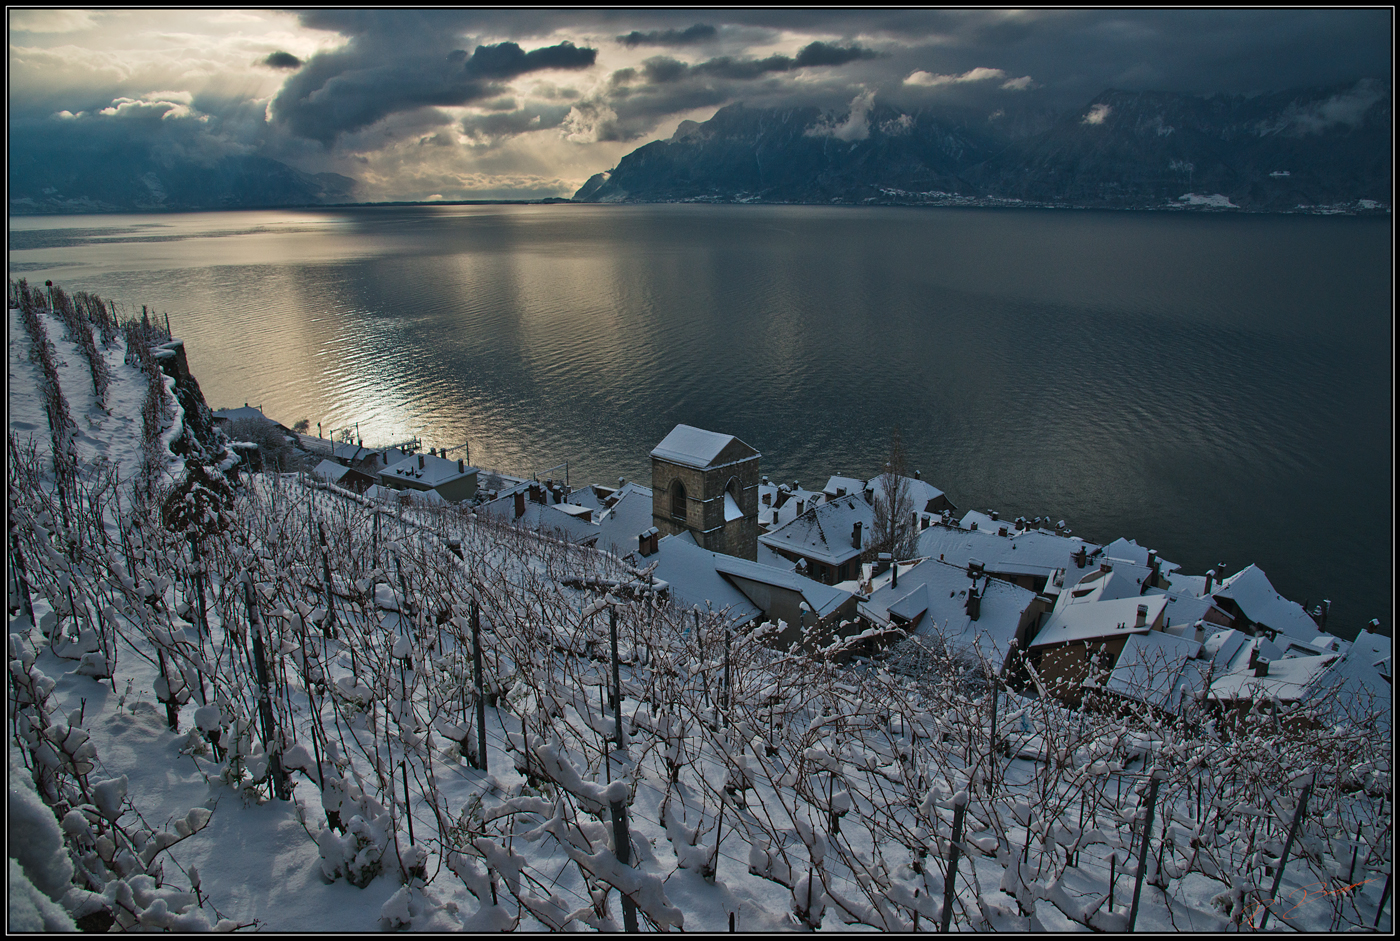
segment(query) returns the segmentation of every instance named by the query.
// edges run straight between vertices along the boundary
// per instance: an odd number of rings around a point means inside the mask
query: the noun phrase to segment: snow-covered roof
[[[565,499],[566,503],[587,508],[593,510],[596,518],[604,509],[604,504],[592,485],[572,491]]]
[[[653,526],[653,493],[651,489],[630,482],[625,484],[608,510],[595,518],[600,529],[599,548],[606,549],[620,555],[637,550],[639,535]]]
[[[318,477],[332,483],[338,482],[348,472],[349,468],[329,459],[325,459],[316,465],[312,472]]]
[[[653,457],[683,465],[702,469],[714,465],[719,457],[736,442],[741,448],[731,450],[730,460],[738,460],[758,456],[758,452],[733,436],[710,431],[679,423],[649,454]]]
[[[1121,537],[1104,546],[1103,555],[1106,559],[1133,563],[1143,566],[1147,566],[1149,550],[1145,547],[1139,546],[1134,540]]]
[[[1317,624],[1299,604],[1284,598],[1276,591],[1262,570],[1252,564],[1226,580],[1213,593],[1216,598],[1233,600],[1240,610],[1250,621],[1264,625],[1275,631],[1308,641],[1318,633]]]
[[[856,522],[862,525],[862,544],[867,543],[874,520],[874,509],[858,496],[848,495],[810,508],[787,524],[759,536],[759,542],[777,551],[783,551],[820,561],[833,566],[843,564],[861,553],[862,547],[853,545],[853,532]]]
[[[975,559],[983,563],[987,571],[1010,575],[1027,575],[1048,577],[1058,570],[1066,570],[1066,578],[1071,584],[1094,569],[1092,562],[1079,569],[1074,558],[1081,548],[1090,556],[1099,548],[1075,536],[1069,537],[1037,531],[1010,532],[1004,538],[995,531],[965,530],[936,524],[920,532],[918,544],[919,555],[966,567],[969,560]]]
[[[715,554],[715,569],[723,574],[797,592],[820,619],[828,616],[853,597],[851,593],[835,587],[825,585],[794,573],[726,555]]]
[[[523,515],[517,519],[515,515],[515,489],[495,499],[477,506],[474,512],[500,522],[515,522],[523,528],[560,536],[570,542],[593,545],[600,536],[601,530],[598,524],[585,521],[560,510],[557,506],[537,503],[525,498]],[[633,549],[636,544],[634,534]]]
[[[768,531],[773,531],[790,522],[799,515],[798,508],[800,504],[803,512],[823,501],[825,497],[823,493],[769,483],[759,485],[759,510],[758,521],[761,528]]]
[[[1131,635],[1116,661],[1113,671],[1103,686],[1107,690],[1175,713],[1179,709],[1184,694],[1198,690],[1202,683],[1202,675],[1195,661],[1203,646],[1195,640],[1157,631]]]
[[[979,617],[974,622],[967,611],[967,593],[974,583],[962,568],[935,560],[925,560],[909,568],[900,570],[898,587],[888,583],[872,592],[868,601],[860,603],[859,610],[866,618],[880,625],[893,624],[892,614],[907,622],[918,620],[915,634],[942,637],[955,651],[988,657],[999,669],[1004,666],[1023,615],[1036,598],[1035,593],[1004,581],[984,577],[976,582],[982,593]]]
[[[1233,668],[1238,654],[1247,646],[1251,638],[1239,630],[1226,629],[1216,631],[1205,639],[1203,653],[1212,660],[1216,672],[1227,672]]]
[[[435,488],[458,479],[477,474],[478,469],[455,460],[442,458],[432,454],[414,454],[380,470],[377,475],[387,483],[402,481],[429,488]]]
[[[263,414],[259,408],[250,406],[245,404],[245,406],[237,408],[214,410],[212,414],[215,421],[231,421],[245,419],[251,419],[270,424],[276,423]]]
[[[1288,657],[1270,660],[1266,676],[1256,676],[1256,670],[1249,666],[1216,676],[1210,687],[1210,697],[1219,700],[1266,700],[1276,697],[1283,701],[1295,701],[1301,698],[1310,686],[1331,664],[1340,659],[1338,653],[1307,657]]]
[[[823,491],[828,498],[835,498],[839,495],[853,494],[860,495],[866,490],[866,480],[838,475],[831,475]],[[845,493],[840,493],[843,489]]]
[[[693,541],[667,535],[658,541],[658,552],[641,561],[649,564],[656,563],[655,577],[669,583],[672,600],[681,608],[701,607],[724,612],[735,621],[745,622],[762,615],[762,610],[716,570],[716,560],[726,557],[699,547]]]
[[[796,563],[783,557],[764,544],[758,542],[757,547],[756,562],[784,571],[795,571]],[[691,531],[687,530],[687,534]]]
[[[925,481],[910,477],[901,477],[900,479],[908,482],[913,509],[923,512],[929,510],[929,504],[938,498],[944,496],[944,492]],[[886,472],[868,480],[864,485],[864,489],[872,492],[872,499],[880,493],[885,479],[890,475]]]
[[[1319,708],[1334,721],[1341,721],[1344,717],[1364,721],[1368,719],[1389,723],[1392,696],[1393,660],[1391,639],[1363,630],[1341,658],[1309,688],[1301,701]]]
[[[1030,645],[1034,647],[1085,640],[1125,633],[1146,631],[1150,627],[1159,623],[1166,606],[1166,598],[1162,594],[1138,597],[1068,604],[1053,612]],[[1137,627],[1137,613],[1139,605],[1146,605],[1145,627]]]
[[[1194,597],[1188,593],[1177,594],[1169,590],[1166,594],[1168,601],[1166,612],[1166,623],[1171,625],[1186,624],[1192,624],[1205,618],[1207,613],[1215,607],[1211,599]]]

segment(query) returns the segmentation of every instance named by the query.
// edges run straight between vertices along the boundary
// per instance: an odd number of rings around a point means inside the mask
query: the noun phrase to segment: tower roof
[[[759,452],[733,436],[709,431],[684,424],[678,424],[650,453],[652,457],[690,467],[701,469],[759,456]]]

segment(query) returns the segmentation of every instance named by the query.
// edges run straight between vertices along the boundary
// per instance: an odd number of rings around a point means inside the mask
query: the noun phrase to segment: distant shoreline
[[[10,210],[10,218],[92,215],[146,215],[289,210],[319,210],[448,206],[536,205],[621,206],[668,205],[798,206],[854,208],[960,208],[1071,211],[1152,212],[1254,215],[1261,216],[1304,215],[1366,217],[1391,216],[1390,205],[1365,207],[1338,205],[1300,207],[1290,210],[1257,210],[1209,205],[1103,206],[1010,200],[993,197],[955,197],[944,199],[914,202],[889,201],[873,202],[797,202],[710,198],[693,198],[666,200],[579,201],[562,197],[547,197],[539,199],[473,199],[336,203],[199,208],[61,209],[24,211]]]

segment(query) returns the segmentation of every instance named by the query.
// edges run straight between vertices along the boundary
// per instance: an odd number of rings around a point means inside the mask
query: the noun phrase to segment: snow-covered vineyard
[[[484,514],[383,504],[295,474],[248,474],[230,483],[237,461],[158,366],[179,347],[155,324],[125,323],[95,299],[10,289],[9,570],[9,929],[136,928],[183,930],[843,930],[1389,930],[1393,845],[1390,711],[1261,704],[1228,717],[1184,705],[1176,714],[1125,700],[1112,708],[1070,709],[1033,684],[1018,693],[995,665],[930,649],[917,658],[852,660],[833,648],[774,650],[782,624],[737,625],[721,611],[681,608],[651,566]]]

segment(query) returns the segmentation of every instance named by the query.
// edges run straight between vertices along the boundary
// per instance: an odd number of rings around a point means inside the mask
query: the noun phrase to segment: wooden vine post
[[[280,750],[277,744],[275,719],[270,702],[270,687],[264,652],[263,626],[255,603],[251,577],[246,575],[243,583],[252,639],[258,691],[257,695],[265,748],[269,763],[269,771],[272,778],[274,794],[278,799],[287,800],[290,796],[280,760]]]
[[[325,529],[323,522],[318,521],[318,531],[323,569],[323,579],[326,614],[322,623],[323,637],[327,639],[334,638],[334,623],[335,617],[333,584],[328,556],[328,544]]]
[[[615,855],[619,863],[625,867],[630,865],[630,834],[626,806],[622,801],[611,801],[610,808],[614,832]],[[624,926],[627,933],[632,934],[639,932],[636,905],[632,898],[620,890],[624,916]]]
[[[483,668],[483,656],[480,633],[479,603],[474,597],[471,603],[471,621],[476,699],[478,746],[477,769],[484,771],[488,770],[485,725],[485,702]]]
[[[1139,856],[1132,901],[1129,914],[1128,931],[1133,933],[1139,907],[1140,897],[1150,846],[1150,835],[1154,817],[1156,800],[1160,783],[1161,772],[1154,769],[1151,776],[1145,822],[1142,831],[1142,843],[1139,849]]]

